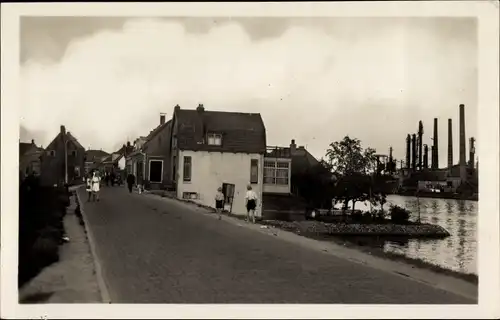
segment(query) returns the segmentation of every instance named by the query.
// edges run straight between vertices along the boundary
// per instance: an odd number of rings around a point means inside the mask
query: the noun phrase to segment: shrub
[[[390,210],[391,221],[395,223],[404,224],[408,223],[411,213],[410,211],[406,209],[396,205],[391,205]]]
[[[351,216],[353,222],[362,222],[363,220],[363,213],[358,211],[356,211],[352,213]]]
[[[41,235],[43,236],[38,237],[35,242],[33,246],[33,255],[34,261],[36,261],[39,266],[43,267],[51,264],[59,260],[59,245],[58,241],[46,235]]]

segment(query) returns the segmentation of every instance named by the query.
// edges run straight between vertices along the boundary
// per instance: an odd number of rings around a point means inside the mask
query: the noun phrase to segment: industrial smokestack
[[[411,139],[410,134],[408,134],[406,140],[406,168],[409,169],[410,169],[411,163],[410,157],[411,151]]]
[[[412,169],[415,170],[416,170],[416,163],[417,157],[416,150],[417,152],[416,138],[416,134],[413,134],[412,137],[412,158],[411,156],[412,164]]]
[[[437,169],[439,168],[439,164],[438,145],[438,119],[436,118],[434,118],[434,125],[433,140],[432,159],[432,169]]]
[[[418,166],[421,171],[422,169],[423,164],[422,161],[422,156],[423,158],[422,149],[423,143],[422,139],[424,131],[423,129],[423,125],[422,121],[419,121],[418,136]]]
[[[465,138],[466,140],[465,129],[465,108],[464,104],[460,104],[459,107],[459,155],[460,173],[460,177],[462,181],[466,181],[466,143]]]
[[[475,138],[473,137],[471,137],[469,141],[470,144],[469,149],[469,167],[470,169],[474,169],[475,161],[474,162],[475,154]]]
[[[423,165],[424,169],[428,169],[428,145],[426,144],[425,143],[424,148],[423,161]]]
[[[452,124],[452,119],[448,119],[448,169],[451,171],[453,164],[453,143]]]

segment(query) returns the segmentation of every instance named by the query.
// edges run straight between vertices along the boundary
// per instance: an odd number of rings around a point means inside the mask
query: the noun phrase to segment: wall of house
[[[150,188],[155,189],[160,189],[165,185],[170,184],[172,180],[171,175],[171,170],[168,170],[171,166],[170,143],[171,145],[171,122],[168,122],[163,129],[159,132],[150,140],[147,143],[144,147],[144,151],[147,156],[147,160],[145,164],[145,177],[147,181],[149,181],[150,173],[150,160],[159,160],[163,161],[163,175],[161,183],[155,183],[149,182]]]
[[[125,169],[126,161],[125,157],[121,157],[118,161],[118,167],[120,170],[124,170]]]
[[[291,192],[291,159],[287,158],[264,157],[264,161],[283,163],[288,163],[288,184],[284,185],[285,184],[278,184],[266,183],[264,180],[263,188],[263,192],[265,193],[286,194],[290,194]]]
[[[41,164],[40,160],[40,156],[42,156],[43,150],[38,149],[34,144],[26,153],[19,158],[19,169],[22,173],[24,177],[31,174],[39,175],[41,170],[40,165]]]
[[[259,179],[257,184],[252,184],[253,189],[257,194],[259,199],[256,211],[256,216],[261,216],[262,202],[263,178],[263,162],[264,156],[260,154],[228,153],[199,151],[179,151],[177,167],[178,174],[177,189],[177,197],[182,198],[184,192],[196,192],[198,198],[192,200],[198,203],[212,207],[215,207],[215,196],[217,192],[217,188],[222,186],[223,183],[230,183],[235,185],[235,191],[232,209],[232,213],[242,215],[246,214],[245,201],[245,195],[247,186],[250,181],[251,163],[251,159],[257,159]],[[183,182],[183,173],[184,167],[183,162],[184,156],[192,156],[191,181],[187,182]]]
[[[60,133],[46,149],[41,158],[41,176],[40,174],[41,183],[45,185],[53,185],[64,181],[65,175],[65,150],[63,137]],[[78,170],[81,178],[84,174],[85,165],[84,165],[85,149],[79,148],[71,141],[67,145],[67,151],[68,155],[67,159],[68,171],[68,181],[71,182],[76,179],[80,180],[75,171]],[[47,154],[52,150],[56,151],[55,156]],[[72,151],[76,151],[76,156],[72,155]]]

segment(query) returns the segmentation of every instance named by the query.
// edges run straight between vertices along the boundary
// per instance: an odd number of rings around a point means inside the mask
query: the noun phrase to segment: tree
[[[328,164],[322,160],[318,165],[306,169],[293,175],[292,176],[292,182],[301,197],[302,197],[307,201],[309,206],[316,207],[320,207],[331,206],[331,200],[333,196],[333,190],[334,182],[332,178],[331,170]]]
[[[375,149],[369,148],[363,149],[361,146],[361,141],[358,139],[345,136],[341,141],[337,141],[330,144],[327,150],[326,155],[328,162],[333,172],[339,176],[347,176],[355,173],[368,174],[375,172],[377,163],[377,159],[375,155]]]
[[[335,202],[343,202],[343,209],[346,209],[350,200],[353,204],[352,209],[354,213],[356,202],[369,200],[372,193],[373,179],[369,176],[377,171],[377,160],[374,149],[370,148],[363,149],[361,145],[361,140],[347,136],[340,141],[331,143],[326,153],[328,164],[331,170],[338,178],[335,188]]]

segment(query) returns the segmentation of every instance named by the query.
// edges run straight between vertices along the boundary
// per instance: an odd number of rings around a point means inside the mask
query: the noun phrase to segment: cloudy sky
[[[21,140],[35,139],[39,144],[48,145],[63,123],[87,147],[111,151],[127,141],[146,134],[159,124],[159,112],[166,112],[170,118],[175,103],[184,108],[194,108],[202,102],[207,110],[220,110],[261,113],[267,129],[268,145],[288,145],[291,139],[306,147],[318,158],[324,156],[328,144],[347,135],[361,139],[364,146],[376,148],[379,153],[388,153],[389,146],[393,146],[395,158],[404,159],[406,134],[417,132],[419,119],[424,122],[424,143],[431,145],[433,117],[439,118],[440,164],[445,167],[447,155],[447,118],[454,120],[454,159],[458,162],[458,104],[466,104],[466,137],[477,136],[477,25],[473,18],[202,18],[149,19],[90,17],[23,17],[21,21]]]

